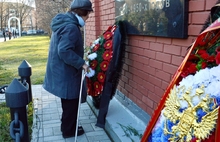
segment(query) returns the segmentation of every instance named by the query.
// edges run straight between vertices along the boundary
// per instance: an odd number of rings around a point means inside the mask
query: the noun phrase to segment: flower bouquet
[[[220,142],[220,137],[216,135],[219,134],[220,120],[219,106],[220,106],[220,33],[220,18],[214,22],[204,31],[199,35],[189,50],[181,65],[178,69],[164,94],[158,107],[155,111],[149,124],[142,138],[142,142],[186,142]]]
[[[116,91],[119,80],[124,62],[125,46],[125,42],[126,30],[125,25],[122,21],[118,21],[110,27],[97,39],[90,45],[89,53],[87,57],[89,61],[90,71],[86,76],[88,92],[88,95],[92,96],[93,101],[93,105],[99,110],[100,108],[96,126],[104,128],[105,122],[105,118],[107,113],[110,100],[112,99]]]
[[[117,21],[117,22],[110,26],[108,28],[105,32],[94,41],[91,44],[89,48],[89,52],[87,57],[88,61],[90,67],[89,72],[86,76],[88,92],[88,95],[92,96],[94,107],[99,108],[101,101],[101,97],[105,95],[105,98],[110,97],[111,100],[114,95],[121,75],[121,73],[124,61],[125,47],[125,39],[126,33],[124,23],[121,21]]]
[[[114,26],[109,26],[109,27],[106,32],[102,33],[104,34],[102,35],[91,44],[90,49],[89,55],[87,57],[89,61],[89,67],[90,65],[89,73],[87,74],[88,94],[92,96],[98,96],[102,93],[105,80],[106,76],[106,72],[111,61],[113,53],[113,47],[112,45],[114,32],[116,28],[116,25],[112,25]]]

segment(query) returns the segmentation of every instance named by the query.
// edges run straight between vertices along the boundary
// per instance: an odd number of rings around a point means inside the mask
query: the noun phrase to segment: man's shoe
[[[82,126],[78,126],[78,129],[77,136],[80,136],[84,134],[85,133],[83,127]]]
[[[78,129],[77,136],[80,136],[84,134],[85,133],[83,127],[82,126],[78,126]],[[63,138],[68,138],[76,136],[75,135],[75,131],[73,134],[69,135],[62,134]]]

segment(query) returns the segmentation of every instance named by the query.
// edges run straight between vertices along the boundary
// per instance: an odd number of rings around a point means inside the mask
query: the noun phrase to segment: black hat
[[[91,4],[90,0],[73,0],[73,2],[72,2],[70,7],[72,8],[70,9],[81,9],[89,11],[93,11],[92,6],[92,2]]]

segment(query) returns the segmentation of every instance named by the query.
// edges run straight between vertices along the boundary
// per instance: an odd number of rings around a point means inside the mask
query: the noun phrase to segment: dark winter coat
[[[45,90],[61,98],[66,99],[74,99],[79,98],[79,94],[82,72],[82,67],[85,62],[83,59],[84,52],[82,34],[81,36],[80,26],[77,19],[74,14],[68,12],[64,14],[59,14],[55,16],[52,20],[51,25],[52,33],[49,50],[46,72],[45,78],[43,86]]]

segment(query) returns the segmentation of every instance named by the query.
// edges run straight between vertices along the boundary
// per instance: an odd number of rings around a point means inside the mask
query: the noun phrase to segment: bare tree
[[[52,19],[56,14],[66,12],[68,9],[72,0],[46,0],[48,1],[42,0],[35,0],[36,4],[37,18],[37,23],[38,27],[42,28],[43,29],[48,32],[49,35],[51,35],[51,33],[50,24]]]
[[[1,29],[2,31],[3,27],[6,27],[6,22],[5,24],[6,18],[6,5],[5,0],[1,0],[0,3],[0,23]]]
[[[0,4],[0,19],[1,31],[3,28],[3,9],[4,3],[2,1]]]
[[[0,0],[0,22],[1,26],[0,28],[7,27],[7,23],[8,19],[12,16],[11,9],[15,10],[13,12],[14,16],[20,19],[21,30],[22,29],[23,31],[23,27],[24,23],[32,23],[32,24],[28,26],[33,27],[34,24],[36,29],[42,29],[46,31],[50,34],[51,32],[50,28],[50,24],[52,19],[56,14],[65,12],[69,9],[71,1],[73,0],[15,0],[17,1],[13,3],[9,2],[5,2],[8,0]],[[35,1],[36,6],[36,10],[32,5],[33,1]],[[17,25],[17,22],[16,24],[13,25]]]
[[[19,18],[20,22],[21,28],[23,27],[23,21],[31,14],[29,13],[34,13],[35,9],[32,6],[32,2],[33,4],[34,0],[16,0],[16,2],[9,2],[6,0],[0,0],[0,24],[1,30],[3,27],[7,27],[9,18],[11,17],[15,17]],[[16,24],[15,24],[13,20],[12,23],[12,25],[17,25],[17,20],[16,22],[15,20]]]
[[[16,15],[20,20],[21,29],[23,29],[23,22],[26,18],[30,18],[30,22],[32,20],[31,17],[32,19],[32,14],[36,12],[34,12],[35,9],[31,6],[33,1],[27,0],[17,0],[16,7]],[[31,25],[32,27],[33,29],[33,25]]]

